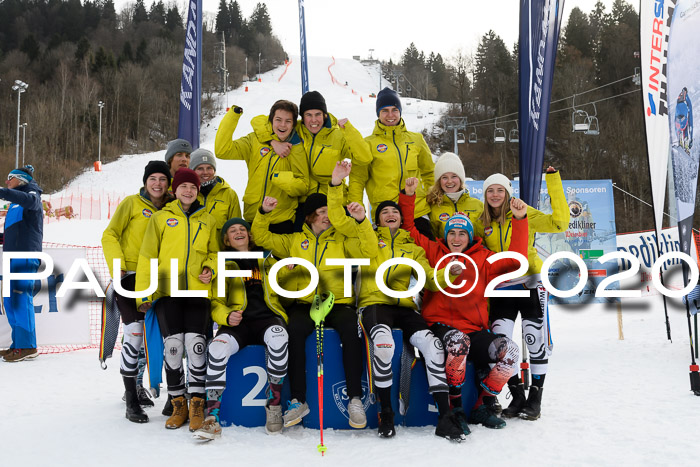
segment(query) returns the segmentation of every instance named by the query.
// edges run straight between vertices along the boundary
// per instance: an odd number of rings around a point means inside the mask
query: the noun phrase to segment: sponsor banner
[[[199,136],[201,116],[202,66],[202,0],[190,0],[188,4],[188,14],[185,32],[185,39],[182,70],[178,132],[178,137],[189,141],[194,149],[199,148],[200,141]]]
[[[572,252],[580,256],[589,271],[587,283],[581,293],[569,298],[551,296],[550,301],[554,304],[590,302],[618,302],[617,298],[595,297],[596,288],[604,278],[617,272],[618,266],[613,262],[600,263],[596,260],[603,255],[617,250],[614,205],[611,180],[576,180],[562,182],[570,212],[570,221],[568,231],[561,233],[537,233],[535,239],[535,246],[540,257],[544,259],[556,252]],[[555,287],[561,290],[571,290],[579,281],[579,273],[576,266],[565,261],[559,261],[549,270],[549,279]],[[541,181],[539,210],[547,214],[552,213],[550,198],[547,192],[546,183]],[[483,200],[483,181],[466,181],[471,196]],[[519,181],[513,181],[514,197],[520,197]],[[617,285],[613,284],[609,289],[618,289]],[[591,271],[597,271],[594,275]]]
[[[634,277],[622,280],[619,289],[630,290],[641,290],[643,296],[659,295],[661,293],[652,285],[652,267],[659,256],[656,249],[656,235],[655,231],[640,232],[617,235],[617,250],[628,252],[637,257],[640,263],[640,270]],[[661,269],[664,274],[663,280],[666,287],[673,290],[681,290],[684,286],[682,275],[677,273],[667,273],[668,270],[678,269],[681,260],[675,260],[665,261]],[[678,229],[674,227],[662,230],[659,243],[662,255],[670,251],[682,252],[678,234]],[[623,260],[619,260],[620,271],[629,270],[630,262]],[[691,248],[690,256],[697,261],[697,253],[694,243]]]
[[[299,12],[300,45],[301,67],[302,95],[309,91],[308,57],[307,53],[305,29],[305,23],[304,0],[298,0]]]
[[[645,124],[651,188],[654,208],[655,226],[659,239],[662,222],[666,182],[668,170],[669,138],[667,84],[667,56],[670,20],[674,7],[674,2],[661,0],[641,0],[640,9],[641,83],[645,117]]]
[[[94,294],[84,291],[69,291],[64,298],[57,298],[56,293],[74,261],[81,259],[86,261],[86,249],[68,248],[45,248],[43,252],[50,255],[54,262],[54,269],[49,277],[40,281],[35,281],[34,292],[35,321],[38,346],[53,345],[90,344],[90,299],[94,300]],[[3,303],[0,313],[0,347],[8,347],[11,342],[11,331],[7,319],[6,311]],[[80,281],[86,281],[84,275],[80,275],[74,279]],[[0,284],[5,277],[0,270]],[[2,268],[2,255],[0,251],[0,268]]]
[[[520,0],[519,74],[520,78],[519,87],[519,162],[520,178],[523,189],[521,198],[531,206],[536,207],[539,200],[537,189],[540,185],[542,174],[546,134],[557,45],[562,16],[564,0]]]
[[[700,40],[700,3],[695,0],[678,0],[673,11],[669,34],[668,57],[668,74],[669,118],[672,166],[676,200],[678,211],[678,223],[681,247],[684,253],[689,254],[692,241],[692,220],[694,215],[700,148],[697,144],[693,144],[694,135],[692,102],[700,97],[700,71],[697,58],[697,45]],[[684,278],[687,282],[689,271],[684,267]]]

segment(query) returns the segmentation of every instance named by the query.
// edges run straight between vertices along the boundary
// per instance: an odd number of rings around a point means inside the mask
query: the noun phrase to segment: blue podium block
[[[254,345],[245,348],[230,358],[227,368],[227,387],[222,396],[220,419],[222,426],[237,425],[249,427],[263,426],[265,422],[265,411],[267,380],[264,346]],[[409,407],[405,417],[399,414],[400,361],[403,350],[403,339],[401,330],[393,330],[392,334],[395,342],[395,351],[392,361],[393,383],[391,392],[396,424],[411,426],[436,425],[437,413],[432,397],[428,392],[427,378],[423,362],[419,360],[412,371],[411,376]],[[339,335],[332,329],[324,329],[324,381],[323,390],[324,428],[349,429],[347,407],[348,399]],[[320,427],[319,420],[316,345],[315,331],[306,340],[306,376],[307,390],[306,397],[310,412],[302,421],[305,427],[316,429]],[[371,404],[366,369],[362,378],[362,400],[366,413],[369,428],[377,428],[379,403]],[[472,364],[468,363],[465,382],[463,389],[463,405],[467,413],[478,397],[474,381],[474,370]],[[286,401],[290,399],[289,383],[285,377],[282,395],[283,407],[286,411]],[[362,360],[367,361],[363,351]]]
[[[265,426],[266,416],[264,408],[266,404],[267,376],[265,354],[265,347],[261,345],[252,345],[244,348],[230,358],[227,366],[226,375],[227,385],[222,397],[220,412],[220,422],[222,426],[229,426],[233,424],[248,427]],[[285,377],[282,394],[282,400],[287,401],[290,396],[289,385]]]

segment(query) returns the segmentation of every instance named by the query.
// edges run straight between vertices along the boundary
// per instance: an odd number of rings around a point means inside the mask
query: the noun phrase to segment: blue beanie
[[[468,216],[460,212],[458,212],[451,216],[446,223],[444,231],[444,239],[447,243],[447,236],[449,231],[453,229],[462,229],[467,231],[469,238],[469,244],[471,244],[473,240],[474,236],[474,229],[472,224]]]
[[[380,110],[385,107],[394,106],[398,108],[400,113],[402,111],[401,102],[398,94],[393,90],[387,87],[386,87],[378,93],[376,103],[376,110],[377,116],[379,116]]]
[[[34,169],[32,165],[27,165],[27,166],[17,169],[11,171],[8,175],[8,179],[15,178],[20,180],[24,184],[28,183],[33,180],[33,175]]]

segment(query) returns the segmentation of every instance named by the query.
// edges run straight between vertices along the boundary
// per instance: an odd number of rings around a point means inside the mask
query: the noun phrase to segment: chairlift
[[[509,134],[509,138],[508,138],[510,143],[518,143],[519,141],[519,131],[517,121],[516,124],[516,128],[510,130]]]
[[[634,74],[632,78],[633,83],[637,86],[640,86],[641,84],[641,78],[640,69],[639,67],[635,67],[634,72]]]
[[[457,143],[460,144],[464,144],[465,142],[465,135],[462,133],[458,133],[457,136]]]
[[[417,118],[420,119],[424,118],[423,117],[423,113],[419,111],[417,114]]]
[[[587,132],[589,128],[589,116],[587,112],[583,110],[575,108],[575,99],[576,95],[574,93],[573,99],[572,106],[574,110],[571,117],[572,123],[572,132]]]
[[[476,127],[474,127],[474,131],[473,132],[469,134],[469,137],[468,142],[471,144],[476,143],[477,141]]]
[[[428,112],[429,115],[433,115],[434,113],[433,106],[431,105]]]
[[[594,110],[594,114],[587,117],[586,121],[588,128],[583,134],[596,136],[599,135],[599,123],[597,117],[597,109],[594,103],[593,104]]]
[[[494,143],[505,143],[506,139],[506,134],[504,129],[496,126],[494,132]]]

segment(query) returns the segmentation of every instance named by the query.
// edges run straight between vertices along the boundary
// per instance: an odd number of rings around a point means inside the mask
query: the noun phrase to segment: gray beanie
[[[199,165],[206,164],[212,165],[216,171],[216,159],[214,155],[211,151],[202,148],[198,148],[190,154],[190,160],[189,169],[195,170]]]
[[[183,152],[189,154],[193,151],[191,144],[187,140],[181,139],[176,139],[168,142],[164,160],[169,164],[172,158],[176,153]]]

